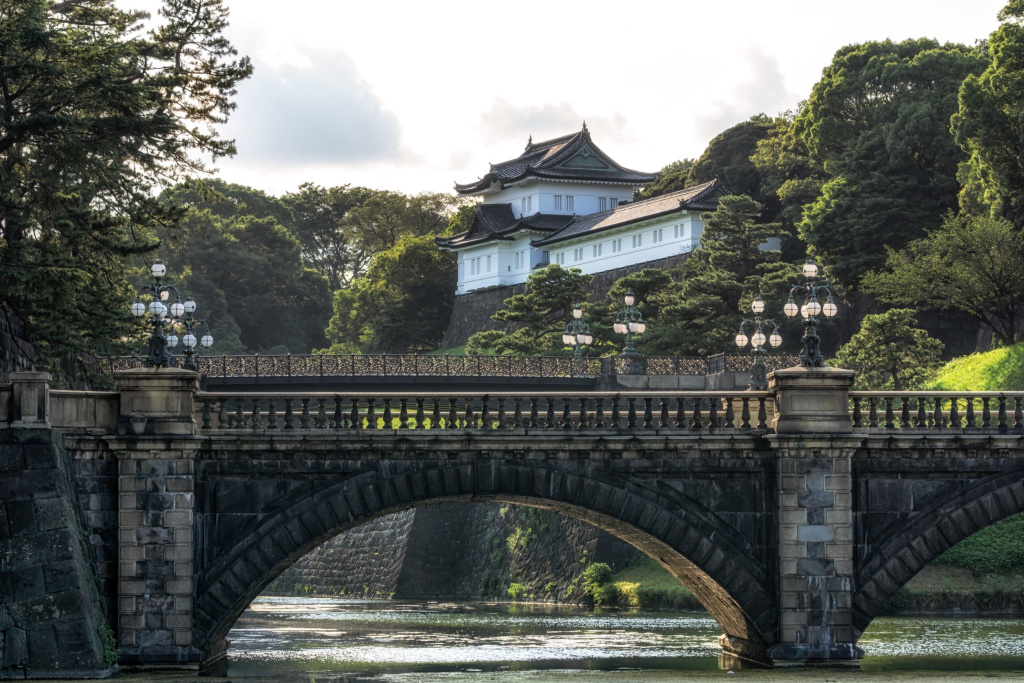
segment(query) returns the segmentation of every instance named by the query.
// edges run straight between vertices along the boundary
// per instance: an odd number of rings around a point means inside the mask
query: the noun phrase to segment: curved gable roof
[[[546,179],[592,181],[638,185],[650,183],[656,178],[656,174],[637,171],[622,166],[605,154],[593,141],[585,124],[579,132],[536,143],[530,140],[521,155],[517,158],[490,165],[490,171],[475,182],[454,185],[459,194],[468,195],[477,194],[485,191],[497,183],[501,188],[531,177]]]

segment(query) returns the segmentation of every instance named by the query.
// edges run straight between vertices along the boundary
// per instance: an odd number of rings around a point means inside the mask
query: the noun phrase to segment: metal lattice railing
[[[255,355],[209,356],[197,358],[200,374],[213,378],[239,378],[390,377],[470,377],[593,378],[614,374],[627,374],[634,360],[620,356],[578,359],[560,356],[461,356],[388,354],[362,355]],[[647,356],[639,359],[645,375],[705,375],[720,372],[744,372],[749,370],[752,361],[748,354],[720,354],[711,357],[688,356]],[[138,357],[119,357],[105,360],[111,372],[142,367],[146,359]],[[798,357],[790,355],[769,355],[766,362],[771,370],[798,364]]]
[[[660,393],[632,392],[579,395],[562,393],[537,394],[509,392],[503,396],[473,395],[431,397],[402,393],[283,394],[275,393],[198,393],[196,420],[202,430],[344,430],[361,432],[379,430],[564,430],[579,429],[616,432],[623,430],[686,430],[694,432],[768,432],[772,393],[748,391],[713,392],[704,391]]]

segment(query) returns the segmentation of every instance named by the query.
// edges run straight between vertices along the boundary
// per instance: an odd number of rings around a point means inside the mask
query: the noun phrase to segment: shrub
[[[507,590],[509,596],[512,600],[517,602],[522,600],[527,595],[527,586],[517,583],[511,583]]]
[[[617,589],[608,583],[612,574],[611,568],[605,563],[592,563],[585,570],[582,576],[582,583],[583,593],[594,606],[610,605],[617,601],[618,595]]]
[[[934,561],[938,564],[944,564],[969,569],[977,569],[983,572],[1003,572],[1024,568],[1024,512],[1007,518],[975,533],[948,550]]]

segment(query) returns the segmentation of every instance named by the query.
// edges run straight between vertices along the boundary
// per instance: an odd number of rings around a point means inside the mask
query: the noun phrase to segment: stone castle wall
[[[507,599],[510,584],[520,584],[529,600],[580,603],[579,577],[590,562],[604,562],[620,570],[636,552],[631,546],[588,524],[547,511],[515,506],[475,503],[448,503],[429,505],[379,518],[342,534],[315,549],[279,576],[267,591],[276,594],[307,593],[420,600]]]
[[[442,342],[442,348],[449,348],[463,345],[474,332],[498,329],[511,332],[511,327],[491,320],[491,316],[501,308],[504,300],[508,297],[526,292],[526,284],[519,284],[478,290],[456,296],[448,327]],[[590,287],[588,300],[593,302],[606,301],[608,291],[617,279],[646,268],[670,269],[684,262],[689,256],[689,252],[670,257],[636,264],[629,266],[595,273]]]

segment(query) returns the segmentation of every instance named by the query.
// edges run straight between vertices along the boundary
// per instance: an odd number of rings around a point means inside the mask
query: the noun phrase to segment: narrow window
[[[566,211],[570,212],[574,211],[574,196],[570,195],[565,195],[566,203]]]
[[[553,211],[562,211],[562,195],[555,194],[557,195],[553,195]]]
[[[492,270],[492,259],[491,255],[487,255],[486,260],[486,268],[487,272],[491,272]]]
[[[604,211],[608,209],[607,202],[607,198],[603,197],[599,197],[599,209],[600,211]]]

